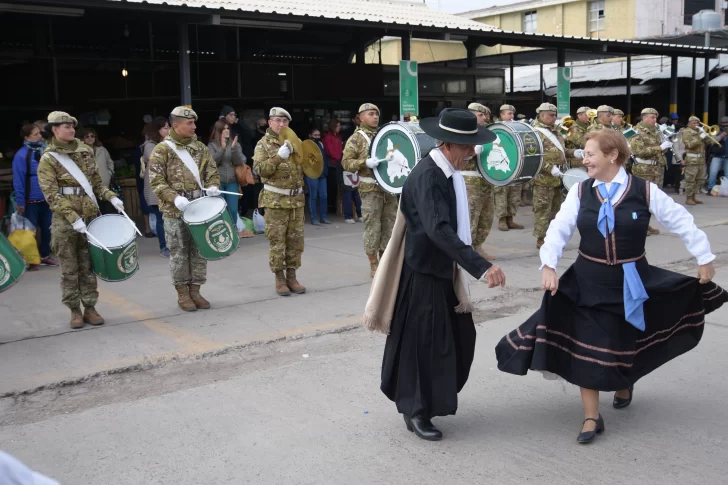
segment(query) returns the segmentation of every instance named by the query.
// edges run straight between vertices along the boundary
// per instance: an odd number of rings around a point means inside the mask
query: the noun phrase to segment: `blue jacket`
[[[26,178],[27,166],[26,157],[30,149],[23,145],[16,153],[13,159],[12,167],[13,171],[13,184],[15,192],[16,205],[24,207],[27,205],[27,200],[40,201],[45,200],[37,179],[37,172],[39,161],[30,153],[30,171],[30,193],[28,198],[26,192]]]

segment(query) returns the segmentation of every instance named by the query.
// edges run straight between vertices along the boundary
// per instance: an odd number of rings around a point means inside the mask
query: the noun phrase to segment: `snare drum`
[[[6,239],[4,235],[0,233],[0,293],[5,291],[17,283],[26,270],[26,263],[20,252]]]
[[[562,187],[561,191],[564,196],[568,194],[568,192],[573,185],[580,183],[585,180],[589,179],[589,177],[586,169],[582,168],[572,168],[565,171],[562,178]]]
[[[220,197],[212,197],[208,196],[193,200],[185,209],[182,218],[188,227],[193,240],[201,257],[208,260],[217,260],[231,255],[239,247],[239,237],[234,224],[227,210],[227,203]]]
[[[95,274],[104,281],[115,282],[127,280],[137,272],[139,268],[135,230],[126,218],[121,215],[113,214],[99,216],[87,225],[87,231],[111,252],[110,254],[96,244],[93,240],[89,237],[89,249]]]
[[[478,171],[489,183],[496,186],[517,185],[525,184],[538,174],[541,169],[543,157],[543,144],[537,133],[530,125],[519,122],[501,122],[487,126],[497,137],[493,143],[485,144],[476,164]]]
[[[382,189],[391,194],[400,194],[410,172],[421,159],[427,156],[432,149],[436,147],[437,141],[422,130],[417,122],[392,122],[382,126],[375,136],[370,148],[370,157],[381,160],[377,168],[373,170],[375,178]]]

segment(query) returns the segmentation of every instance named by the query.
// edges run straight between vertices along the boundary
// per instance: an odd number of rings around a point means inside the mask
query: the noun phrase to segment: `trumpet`
[[[564,135],[568,134],[568,133],[570,129],[573,125],[574,123],[574,119],[569,115],[565,115],[567,116],[562,117],[559,123],[559,126]]]

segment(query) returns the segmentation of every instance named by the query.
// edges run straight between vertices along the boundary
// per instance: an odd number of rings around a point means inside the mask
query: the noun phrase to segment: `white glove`
[[[221,192],[220,193],[220,189],[216,186],[212,186],[206,189],[206,191],[208,196],[219,196]]]
[[[379,165],[380,161],[376,159],[372,158],[368,158],[366,161],[366,166],[371,169],[374,169]]]
[[[179,210],[184,212],[186,208],[190,203],[190,201],[185,197],[181,196],[177,196],[174,200],[175,205]]]
[[[672,147],[673,146],[672,142],[668,141],[664,141],[660,146],[660,147],[662,150],[666,150]]]
[[[707,133],[703,132],[702,132],[700,136],[701,139],[705,139],[708,135]]]
[[[574,158],[579,159],[583,159],[584,157],[584,150],[582,149],[576,149],[574,152]]]
[[[110,202],[118,212],[122,212],[124,209],[124,205],[122,201],[117,197],[111,197]]]
[[[78,218],[72,225],[73,229],[78,232],[82,234],[86,233],[87,231],[87,227],[82,218]]]
[[[474,149],[476,156],[482,154],[483,148],[483,146],[481,145],[476,145]]]
[[[287,142],[279,148],[278,152],[278,156],[283,159],[287,159],[289,158],[292,151],[290,147],[292,146],[289,144],[291,143]]]
[[[703,133],[704,135],[705,131],[704,128],[700,127],[699,128],[700,133]]]
[[[562,175],[562,173],[558,166],[553,166],[551,173],[552,176],[557,176]]]

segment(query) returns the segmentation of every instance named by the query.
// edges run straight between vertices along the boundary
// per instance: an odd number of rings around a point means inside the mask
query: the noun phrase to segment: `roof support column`
[[[514,54],[510,54],[509,57],[509,66],[510,86],[509,93],[513,95],[515,91],[514,80]]]
[[[697,58],[693,57],[692,60],[692,77],[691,81],[690,106],[690,115],[693,116],[696,114],[696,88],[697,82],[696,84],[697,64]]]
[[[703,124],[709,124],[708,115],[709,117],[709,91],[710,71],[710,67],[709,58],[706,56],[704,60],[705,61],[704,68],[704,73],[703,108]],[[705,33],[705,47],[710,47],[710,31]]]
[[[669,100],[669,113],[677,113],[678,87],[678,63],[679,59],[678,56],[673,55],[671,58],[671,70]]]
[[[189,46],[189,35],[188,24],[184,22],[180,22],[178,25],[179,35],[179,58],[180,80],[180,85],[181,105],[183,105],[191,108],[191,80],[190,69]]]
[[[631,91],[632,73],[632,56],[628,54],[626,62],[626,107],[626,122],[631,125],[632,105]]]
[[[544,78],[544,71],[543,64],[540,64],[540,82],[539,86],[541,101],[542,105],[545,101]]]
[[[411,60],[411,49],[410,38],[409,34],[401,36],[401,60]]]
[[[359,65],[364,65],[365,63],[365,59],[366,47],[364,42],[360,40],[361,41],[357,41],[356,48],[356,64]]]
[[[561,47],[560,47],[558,48],[557,49],[557,67],[565,67],[566,59],[565,48]]]
[[[464,42],[464,46],[466,47],[467,57],[467,68],[474,68],[476,63],[476,54],[478,45],[474,44],[470,42]]]

